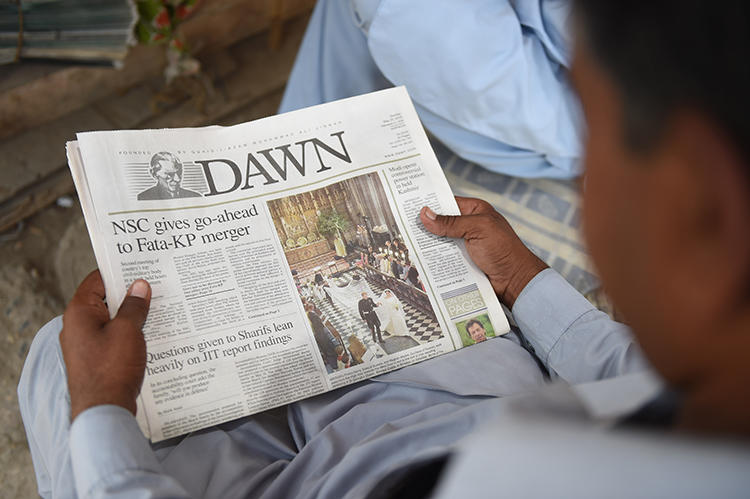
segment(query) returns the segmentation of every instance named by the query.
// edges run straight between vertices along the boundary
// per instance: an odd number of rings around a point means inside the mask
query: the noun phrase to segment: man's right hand
[[[64,314],[60,342],[67,373],[67,378],[71,404],[71,422],[79,414],[90,407],[109,404],[121,406],[136,414],[136,399],[143,381],[146,364],[146,347],[142,332],[142,327],[146,319],[150,303],[151,289],[145,280],[136,280],[130,288],[114,319],[110,319],[104,300],[104,285],[98,270],[88,275],[80,285]]]
[[[511,308],[522,290],[535,275],[545,269],[547,265],[526,247],[503,216],[498,213],[488,202],[474,198],[455,197],[462,215],[458,216],[437,215],[429,207],[423,207],[420,213],[421,220],[427,230],[437,235],[464,239],[468,253],[476,265],[486,274],[496,293],[507,307]]]

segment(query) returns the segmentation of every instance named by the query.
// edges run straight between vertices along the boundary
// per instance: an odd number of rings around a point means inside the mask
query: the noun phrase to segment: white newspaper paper
[[[146,278],[154,292],[144,333],[147,345],[147,370],[138,403],[137,419],[145,435],[155,442],[299,400],[436,356],[509,331],[507,320],[486,277],[470,262],[462,242],[432,235],[423,228],[417,215],[424,204],[443,215],[460,213],[405,88],[399,87],[229,127],[79,133],[76,141],[68,143],[68,157],[107,294],[110,312],[113,316],[133,279]]]

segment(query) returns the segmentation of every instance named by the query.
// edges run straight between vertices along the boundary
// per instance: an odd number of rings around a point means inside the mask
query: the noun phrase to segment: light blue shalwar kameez
[[[582,118],[578,102],[567,79],[567,70],[570,62],[568,32],[569,4],[568,0],[473,0],[469,2],[450,0],[327,0],[318,2],[299,51],[280,109],[284,112],[398,85],[405,85],[426,128],[457,155],[499,173],[525,177],[570,178],[580,173],[580,153]]]

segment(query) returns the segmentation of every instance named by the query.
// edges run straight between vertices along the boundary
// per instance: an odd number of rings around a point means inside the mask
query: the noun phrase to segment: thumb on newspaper
[[[115,319],[124,320],[130,323],[134,328],[140,332],[146,320],[150,304],[151,294],[151,288],[147,281],[138,278],[130,287],[116,315]]]
[[[420,216],[421,220],[425,227],[431,232],[437,235],[455,238],[467,238],[470,231],[476,229],[476,220],[472,220],[473,215],[460,215],[456,216],[444,215],[439,215],[426,206],[421,209]]]

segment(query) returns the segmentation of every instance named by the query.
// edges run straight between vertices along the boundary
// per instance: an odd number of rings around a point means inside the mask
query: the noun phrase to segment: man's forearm
[[[70,452],[76,487],[79,497],[88,498],[116,495],[120,497],[168,498],[187,498],[188,494],[176,480],[165,473],[147,441],[141,432],[132,414],[124,408],[111,405],[100,405],[86,410],[79,415],[72,424],[70,434]]]
[[[635,343],[628,327],[611,319],[592,305],[554,270],[546,269],[532,279],[519,295],[512,309],[513,315],[521,330],[533,346],[537,354],[549,369],[570,383],[586,382],[648,369],[648,364]]]

